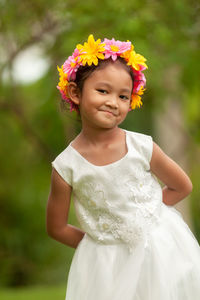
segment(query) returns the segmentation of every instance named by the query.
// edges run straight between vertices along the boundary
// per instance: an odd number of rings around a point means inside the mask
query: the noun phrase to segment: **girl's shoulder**
[[[145,156],[148,161],[149,163],[150,161],[152,156],[153,148],[153,139],[151,135],[146,134],[138,132],[133,131],[125,130],[126,131],[129,138],[130,143],[132,147],[142,155]]]
[[[141,144],[142,145],[144,144],[148,146],[151,146],[152,142],[153,144],[153,139],[151,135],[146,134],[134,131],[126,130],[125,130],[131,140],[139,145]]]
[[[73,153],[72,153],[70,143],[67,147],[58,154],[51,163],[52,166],[66,182],[70,185],[71,185],[72,174],[73,164],[73,156],[72,158]]]
[[[64,157],[70,154],[70,150],[71,146],[70,146],[72,142],[71,142],[62,150],[61,151],[61,152],[57,154],[57,157],[56,155],[55,159],[59,157],[60,158]]]
[[[139,140],[152,139],[152,136],[150,135],[139,132],[127,130],[125,130],[130,136],[134,138]]]

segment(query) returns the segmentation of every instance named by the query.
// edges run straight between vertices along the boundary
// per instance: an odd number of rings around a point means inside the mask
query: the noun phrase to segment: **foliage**
[[[154,0],[148,1],[142,0],[128,1],[112,0],[108,1],[102,0],[89,1],[67,0],[48,1],[40,0],[21,1],[1,0],[0,5],[0,40],[1,44],[0,53],[0,72],[2,76],[8,75],[8,80],[0,82],[0,113],[1,125],[0,138],[2,142],[0,149],[1,164],[0,203],[0,257],[1,263],[0,284],[11,286],[23,285],[40,282],[48,283],[65,281],[74,250],[50,240],[46,233],[45,226],[45,209],[49,191],[51,170],[50,162],[61,152],[80,129],[80,124],[77,120],[75,114],[61,113],[59,102],[60,97],[56,87],[58,80],[56,66],[61,64],[71,53],[77,43],[82,43],[91,32],[97,38],[113,38],[123,40],[131,40],[135,46],[137,52],[141,53],[146,57],[149,68],[145,74],[147,78],[147,90],[143,98],[144,105],[142,109],[130,113],[122,126],[131,130],[141,131],[151,135],[153,114],[162,107],[169,97],[181,102],[187,127],[187,134],[191,136],[191,169],[196,183],[199,174],[198,170],[200,163],[193,160],[193,153],[199,153],[196,146],[200,141],[200,134],[199,127],[200,123],[199,80],[200,76],[199,27],[199,5],[197,0],[185,0],[179,1],[165,0],[161,2]],[[14,79],[12,71],[15,60],[22,51],[36,45],[42,49],[45,57],[49,58],[49,68],[47,73],[37,82],[27,85],[18,84]],[[200,193],[196,190],[193,200],[195,227],[200,238],[200,226],[199,218],[200,208],[197,204]],[[78,226],[72,205],[68,222]]]

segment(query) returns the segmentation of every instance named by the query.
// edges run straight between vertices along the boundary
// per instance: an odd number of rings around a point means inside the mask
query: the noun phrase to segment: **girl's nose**
[[[117,97],[113,95],[114,96],[110,96],[106,101],[106,105],[107,105],[113,108],[118,108],[118,101]]]

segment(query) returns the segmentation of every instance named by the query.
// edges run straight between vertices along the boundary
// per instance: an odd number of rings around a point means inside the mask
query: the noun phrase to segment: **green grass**
[[[32,287],[7,289],[7,288],[0,289],[0,299],[3,300],[65,300],[66,286],[61,285],[63,286],[40,286]]]

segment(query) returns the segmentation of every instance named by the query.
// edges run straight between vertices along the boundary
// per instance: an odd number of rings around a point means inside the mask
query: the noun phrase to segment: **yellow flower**
[[[135,46],[131,45],[131,49],[127,51],[126,51],[120,55],[120,56],[126,60],[128,62],[130,58],[132,51],[133,53],[134,47]],[[129,42],[129,40],[126,41]]]
[[[60,69],[57,65],[58,72],[59,70],[59,74],[60,78],[59,76],[59,81],[58,85],[63,92],[67,93],[67,86],[68,84],[67,75],[68,74],[64,73],[63,68],[63,64],[61,68]]]
[[[121,57],[125,59],[127,61],[127,65],[128,65],[132,66],[136,71],[140,70],[140,65],[145,66],[143,67],[148,68],[145,62],[146,60],[142,55],[138,54],[134,51],[134,47],[135,46],[131,45],[131,49],[123,53],[122,53]]]
[[[119,47],[114,45],[111,45],[110,48],[113,52],[115,52],[119,51]]]
[[[142,87],[144,86],[141,86],[140,89],[136,95],[135,92],[132,96],[131,107],[131,109],[135,109],[137,107],[141,108],[139,107],[142,106],[141,96],[144,92],[146,90]]]
[[[132,66],[135,70],[140,70],[140,66],[138,65],[141,65],[145,67],[146,68],[148,68],[145,62],[146,60],[142,55],[138,54],[134,51],[133,50],[130,54],[129,59],[127,64]]]
[[[80,61],[85,67],[86,63],[90,66],[93,64],[96,65],[98,64],[98,58],[100,59],[104,59],[104,55],[105,54],[101,53],[105,51],[104,45],[105,47],[105,44],[100,42],[102,41],[99,38],[96,42],[94,39],[94,38],[92,34],[88,36],[88,42],[85,42],[84,45],[78,44],[77,47],[80,53]]]

